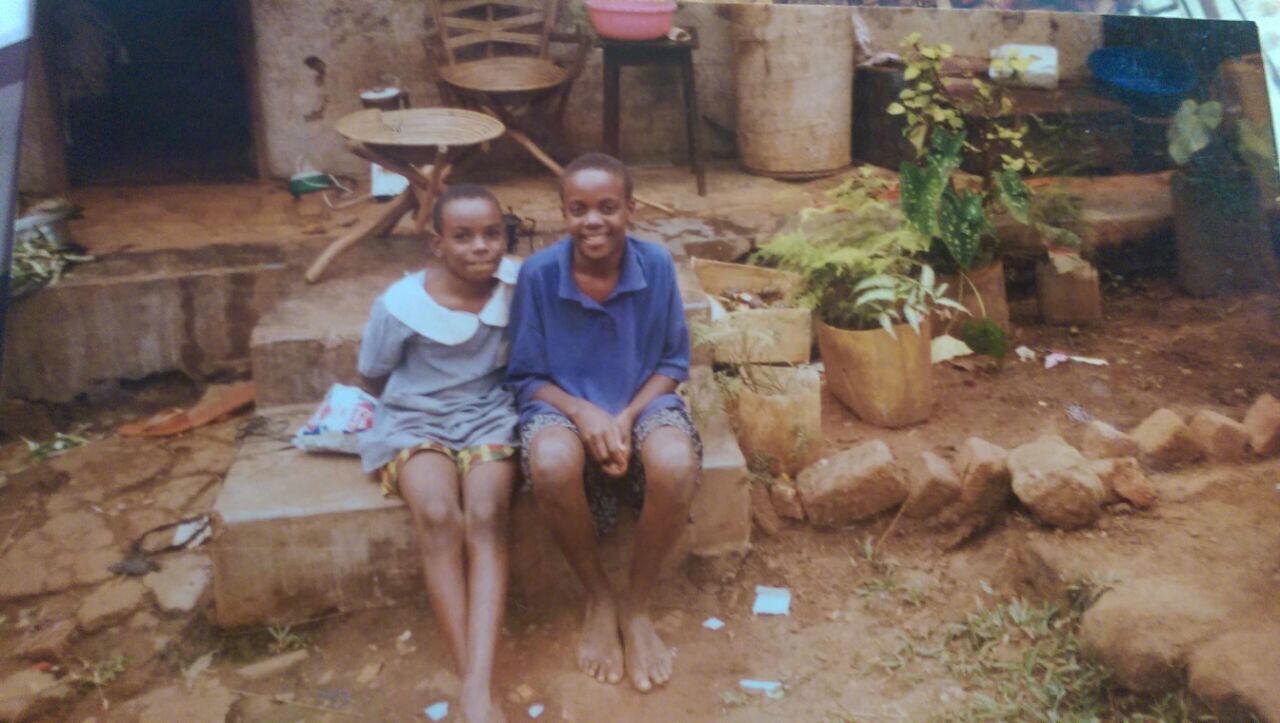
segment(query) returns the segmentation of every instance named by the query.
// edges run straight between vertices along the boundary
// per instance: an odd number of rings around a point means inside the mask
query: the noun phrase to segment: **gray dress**
[[[514,396],[504,385],[505,367],[510,351],[505,329],[518,264],[506,259],[495,275],[500,282],[490,300],[478,315],[440,307],[424,290],[425,271],[410,275],[392,285],[376,301],[364,330],[358,362],[358,372],[371,379],[390,375],[375,411],[373,427],[360,435],[359,449],[364,470],[371,473],[394,459],[401,450],[417,446],[426,441],[436,441],[456,451],[482,444],[517,445]]]

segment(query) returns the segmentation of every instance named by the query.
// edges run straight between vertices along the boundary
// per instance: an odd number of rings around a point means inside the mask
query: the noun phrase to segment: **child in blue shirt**
[[[672,259],[665,247],[626,236],[633,205],[631,176],[619,160],[600,154],[587,154],[570,163],[562,177],[561,202],[570,237],[529,257],[521,268],[511,314],[512,355],[507,369],[520,412],[521,463],[544,518],[589,596],[578,652],[578,667],[601,682],[617,683],[625,672],[638,690],[647,691],[668,681],[672,671],[672,655],[655,630],[649,614],[650,598],[663,560],[672,550],[686,523],[701,464],[701,442],[676,387],[688,377],[690,342]],[[596,537],[612,528],[620,503],[640,509],[628,590],[621,596],[616,595],[598,557]]]

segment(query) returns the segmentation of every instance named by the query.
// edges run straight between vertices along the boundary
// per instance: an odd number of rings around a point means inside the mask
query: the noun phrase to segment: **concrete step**
[[[400,498],[384,498],[371,478],[362,473],[354,456],[306,454],[289,446],[288,439],[311,411],[311,405],[282,406],[264,413],[260,431],[244,440],[214,506],[215,540],[211,546],[217,623],[222,626],[298,622],[332,610],[349,611],[404,603],[423,594],[410,515]],[[700,556],[739,555],[748,549],[751,528],[746,464],[710,385],[694,405],[704,443],[704,473],[691,510],[691,521],[666,568],[671,572],[689,553]],[[577,595],[578,584],[544,525],[539,521],[531,493],[521,490],[513,501],[510,534],[512,596],[525,597]],[[630,518],[624,514],[618,530],[606,539],[601,551],[608,569],[621,580],[631,539]]]
[[[317,285],[298,288],[262,317],[250,338],[250,353],[259,409],[302,403],[317,403],[334,382],[353,383],[356,379],[356,360],[362,331],[374,299],[391,283],[416,265],[413,260],[388,255],[378,263],[367,263],[361,275],[330,280]],[[709,319],[709,304],[685,256],[681,252],[677,259],[678,278],[688,319]]]

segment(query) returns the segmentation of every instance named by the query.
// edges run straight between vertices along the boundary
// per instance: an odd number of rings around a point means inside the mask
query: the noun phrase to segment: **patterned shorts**
[[[701,469],[702,445],[700,437],[687,411],[682,408],[669,408],[643,414],[632,426],[632,455],[627,472],[620,478],[611,477],[602,470],[599,463],[588,455],[584,468],[584,487],[597,535],[604,535],[616,526],[620,504],[638,511],[642,508],[644,499],[645,477],[639,450],[651,432],[660,427],[668,426],[678,429],[690,438]],[[557,413],[540,413],[520,428],[521,450],[520,454],[521,468],[525,481],[531,483],[529,452],[531,442],[537,433],[549,427],[565,427],[577,433],[576,425],[565,416]]]
[[[509,459],[516,455],[516,449],[508,445],[496,444],[485,444],[472,446],[456,451],[439,442],[427,441],[414,447],[401,450],[392,461],[378,469],[377,474],[383,496],[399,495],[399,477],[410,458],[420,452],[434,452],[442,454],[454,462],[458,469],[461,477],[465,477],[479,463]]]

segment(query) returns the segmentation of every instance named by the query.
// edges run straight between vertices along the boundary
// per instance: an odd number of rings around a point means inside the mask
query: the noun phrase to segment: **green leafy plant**
[[[1269,187],[1277,186],[1277,160],[1270,128],[1241,117],[1233,118],[1228,115],[1221,103],[1212,100],[1201,104],[1189,99],[1183,101],[1175,115],[1167,133],[1169,155],[1176,163],[1195,175],[1205,178],[1221,177],[1232,168],[1247,167],[1258,181]]]
[[[1207,149],[1214,140],[1215,131],[1220,127],[1224,115],[1221,103],[1212,101],[1201,104],[1189,99],[1181,104],[1167,132],[1170,156],[1179,165],[1187,165],[1195,155]]]
[[[929,265],[922,265],[918,280],[902,274],[882,274],[866,279],[853,288],[858,295],[854,301],[853,308],[865,317],[873,317],[890,336],[897,338],[893,325],[905,322],[919,335],[921,325],[935,309],[968,313],[967,309],[956,301],[944,296],[946,285],[937,283],[935,273]]]
[[[891,184],[867,171],[853,178],[827,194],[824,204],[804,210],[789,226],[753,255],[752,262],[798,272],[803,282],[796,302],[815,310],[824,323],[840,329],[861,330],[874,328],[894,319],[911,320],[915,315],[927,315],[941,293],[933,282],[925,286],[908,276],[919,263],[915,260],[928,249],[928,239],[905,222],[900,207],[884,199]],[[878,277],[875,289],[862,284]],[[904,303],[913,310],[908,315]]]

